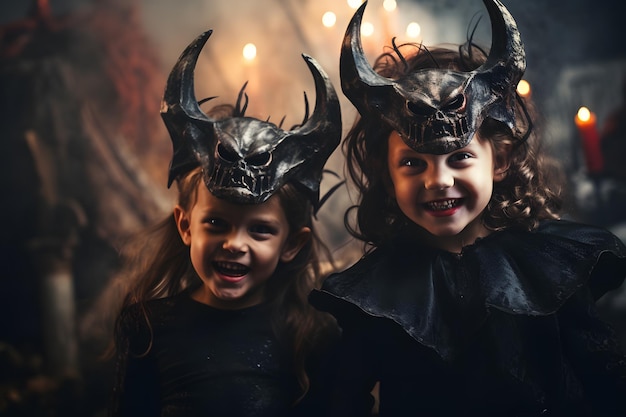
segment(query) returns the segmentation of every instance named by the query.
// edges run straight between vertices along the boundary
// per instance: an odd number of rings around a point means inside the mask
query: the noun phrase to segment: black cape
[[[358,403],[359,390],[344,389],[346,384],[359,385],[358,374],[369,380],[360,389],[370,389],[373,381],[381,381],[381,415],[400,415],[407,412],[430,412],[434,415],[447,415],[470,410],[496,413],[559,411],[570,410],[585,416],[604,408],[621,414],[626,408],[626,367],[623,355],[610,328],[597,318],[594,302],[608,291],[621,285],[626,275],[626,247],[618,238],[603,229],[564,221],[545,221],[533,232],[512,229],[493,233],[464,248],[460,255],[423,246],[406,238],[400,238],[385,247],[378,248],[344,272],[332,275],[309,298],[313,305],[336,316],[344,331],[345,346],[353,345],[339,360],[349,363],[336,375],[344,393],[337,395],[342,412],[356,412],[347,402]],[[503,398],[484,396],[487,387]],[[463,392],[441,393],[454,385]],[[453,406],[460,398],[468,398],[465,405]],[[600,376],[595,368],[610,369]],[[356,369],[370,366],[371,372]],[[428,368],[435,375],[423,375]],[[394,356],[393,361],[379,356]]]

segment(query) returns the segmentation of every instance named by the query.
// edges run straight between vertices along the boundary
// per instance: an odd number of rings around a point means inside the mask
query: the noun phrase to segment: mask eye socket
[[[219,143],[217,147],[217,153],[220,158],[224,161],[231,163],[237,162],[238,158],[238,157],[236,153],[228,149],[221,143]]]
[[[444,111],[448,112],[452,111],[457,112],[461,111],[465,109],[465,98],[463,94],[458,94],[458,95],[451,99],[442,109]]]
[[[248,164],[252,166],[260,167],[269,165],[272,159],[271,153],[267,152],[264,152],[259,154],[250,156],[246,158],[245,159]]]
[[[429,106],[420,103],[416,103],[409,101],[406,102],[406,107],[408,111],[417,116],[427,117],[435,113],[435,109]]]

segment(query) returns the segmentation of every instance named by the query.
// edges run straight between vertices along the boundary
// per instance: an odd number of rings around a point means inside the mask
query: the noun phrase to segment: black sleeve
[[[116,355],[116,374],[109,414],[112,417],[143,416],[147,417],[154,416],[160,416],[159,381],[155,365],[149,352],[151,341],[151,332],[142,309],[135,305],[124,310],[118,318],[115,333]]]
[[[578,291],[563,307],[558,314],[561,327],[561,335],[565,348],[565,353],[582,385],[591,410],[591,415],[599,417],[612,416],[626,416],[626,359],[622,350],[617,341],[615,333],[610,326],[600,319],[591,292],[585,287]]]
[[[333,417],[342,417],[349,416],[360,417],[371,416],[374,403],[374,398],[371,393],[377,381],[374,350],[375,345],[372,341],[372,328],[367,325],[367,320],[353,320],[349,318],[339,319],[339,324],[342,329],[342,334],[339,341],[332,351],[331,370],[328,383],[330,408],[327,415]]]
[[[336,338],[315,350],[308,359],[306,368],[309,381],[309,388],[306,394],[297,404],[293,415],[299,417],[312,417],[327,416],[329,411],[333,374],[335,367],[335,350],[338,339]]]

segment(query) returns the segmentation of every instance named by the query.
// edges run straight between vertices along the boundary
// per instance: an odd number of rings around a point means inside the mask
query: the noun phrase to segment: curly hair
[[[523,134],[517,134],[503,123],[487,117],[479,128],[478,134],[490,142],[495,155],[504,155],[508,165],[504,180],[495,183],[491,200],[482,215],[482,221],[487,228],[494,231],[512,227],[534,230],[542,219],[557,219],[562,206],[562,191],[553,179],[560,173],[556,162],[543,152],[534,119],[536,113],[530,100],[516,96],[516,131]],[[409,221],[399,209],[393,197],[388,194],[386,185],[391,183],[387,165],[387,144],[392,128],[376,118],[358,116],[341,146],[346,158],[346,169],[360,196],[358,203],[347,210],[344,221],[349,232],[355,237],[373,246],[380,246],[404,231]],[[475,44],[468,42],[455,50],[442,47],[427,49],[421,45],[412,44],[394,45],[378,57],[374,65],[376,72],[385,77],[398,80],[417,70],[432,68],[444,68],[457,71],[470,71],[479,67],[486,59],[487,53]],[[356,210],[356,225],[349,219]]]

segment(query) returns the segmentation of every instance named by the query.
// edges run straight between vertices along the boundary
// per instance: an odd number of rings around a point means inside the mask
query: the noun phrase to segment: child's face
[[[278,197],[274,195],[262,204],[246,205],[234,204],[216,197],[201,183],[198,188],[197,201],[188,213],[179,206],[175,207],[174,214],[182,240],[190,249],[190,257],[194,268],[205,285],[193,295],[195,299],[218,308],[229,309],[243,308],[263,302],[265,285],[274,272],[279,261],[288,262],[294,258],[308,237],[309,229],[305,228],[290,236],[288,223]]]
[[[447,154],[439,155],[419,153],[407,146],[396,132],[392,132],[388,141],[388,164],[392,185],[390,192],[395,198],[399,207],[408,218],[432,235],[432,243],[441,248],[452,251],[459,251],[464,246],[489,233],[482,224],[480,216],[492,197],[493,182],[499,180],[501,174],[496,174],[493,151],[489,141],[480,140],[477,135],[467,146]]]

